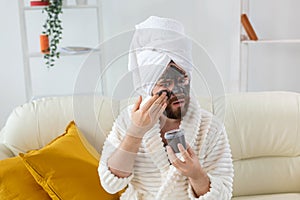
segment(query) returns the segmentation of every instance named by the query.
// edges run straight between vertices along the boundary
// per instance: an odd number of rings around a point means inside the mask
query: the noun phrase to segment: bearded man
[[[191,43],[184,34],[184,30],[182,24],[172,19],[162,18],[153,16],[136,26],[136,30],[132,40],[128,68],[133,73],[134,83],[136,91],[142,94],[146,94],[145,98],[139,97],[135,104],[124,109],[115,121],[111,132],[105,141],[98,170],[102,186],[108,193],[115,193],[125,188],[127,190],[122,194],[121,199],[170,200],[206,199],[217,200],[230,200],[232,196],[233,168],[230,148],[224,126],[209,112],[200,108],[196,100],[190,93],[191,76],[193,66],[192,62]],[[166,133],[173,130],[184,132],[185,142],[176,144],[171,147],[169,142],[166,138]]]

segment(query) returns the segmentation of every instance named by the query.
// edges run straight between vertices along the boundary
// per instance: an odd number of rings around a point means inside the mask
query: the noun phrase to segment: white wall
[[[300,4],[300,0],[249,0],[249,17],[260,40],[298,40],[298,43],[282,43],[278,42],[274,43],[254,43],[248,45],[248,91],[262,91],[279,90],[300,92],[300,82],[299,78],[300,70],[300,22],[299,24],[300,14],[299,10]]]
[[[0,34],[0,58],[1,62],[0,73],[0,92],[1,96],[0,99],[0,128],[3,126],[9,114],[15,106],[25,103],[25,97],[24,76],[22,64],[23,63],[21,42],[20,33],[19,18],[18,11],[17,0],[1,0],[0,13],[0,23],[1,27]]]

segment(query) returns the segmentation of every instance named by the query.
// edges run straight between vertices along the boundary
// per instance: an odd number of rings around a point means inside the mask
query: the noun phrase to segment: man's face
[[[186,114],[188,107],[190,99],[190,80],[186,72],[179,67],[179,66],[172,62],[170,62],[165,71],[159,79],[153,89],[152,94],[155,94],[163,90],[166,90],[171,93],[170,97],[167,102],[168,104],[165,110],[164,115],[172,119],[180,119]]]

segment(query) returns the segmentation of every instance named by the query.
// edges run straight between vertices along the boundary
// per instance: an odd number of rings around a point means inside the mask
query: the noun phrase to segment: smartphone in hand
[[[184,134],[184,130],[180,129],[175,129],[173,130],[167,131],[164,136],[167,141],[168,145],[173,149],[174,153],[178,153],[180,152],[177,145],[179,144],[177,143],[181,143],[186,150],[186,143]]]

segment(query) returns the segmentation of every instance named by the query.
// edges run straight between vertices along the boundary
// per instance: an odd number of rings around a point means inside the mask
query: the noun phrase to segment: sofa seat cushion
[[[292,200],[300,199],[300,193],[286,193],[284,194],[277,194],[263,195],[259,195],[247,196],[235,197],[231,199],[233,200],[283,200],[294,199]]]

